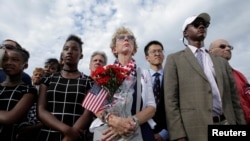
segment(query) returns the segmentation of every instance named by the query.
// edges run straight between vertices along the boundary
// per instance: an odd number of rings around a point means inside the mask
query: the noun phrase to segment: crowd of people
[[[0,139],[7,141],[115,141],[134,141],[133,134],[141,135],[141,141],[208,141],[208,125],[250,125],[250,84],[244,75],[236,69],[231,67],[228,61],[231,60],[233,47],[226,39],[215,39],[206,50],[204,43],[211,18],[208,13],[201,13],[195,16],[188,17],[184,22],[182,28],[184,49],[165,56],[163,44],[156,40],[149,41],[144,48],[145,59],[148,63],[149,68],[141,68],[134,58],[138,48],[135,35],[129,28],[122,26],[115,31],[110,41],[110,50],[115,57],[113,65],[118,66],[129,72],[129,78],[138,78],[133,88],[131,105],[127,105],[132,115],[125,117],[115,113],[107,112],[100,114],[92,112],[82,105],[84,99],[96,82],[91,76],[78,69],[79,62],[83,57],[82,49],[84,44],[81,38],[76,35],[69,35],[62,47],[60,58],[49,58],[45,61],[44,66],[37,66],[30,77],[26,72],[30,55],[28,51],[13,39],[7,39],[2,42],[0,49],[1,53],[0,61]],[[89,66],[90,74],[99,67],[103,67],[107,65],[108,56],[103,51],[95,51],[91,56]],[[96,119],[100,119],[94,132],[89,130]],[[163,63],[166,58],[165,66]]]

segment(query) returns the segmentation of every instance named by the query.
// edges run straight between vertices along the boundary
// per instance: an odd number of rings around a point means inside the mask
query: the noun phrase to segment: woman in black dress
[[[6,78],[0,85],[0,140],[10,141],[14,141],[16,137],[16,131],[18,126],[21,122],[25,120],[25,117],[27,117],[27,113],[30,108],[35,100],[37,93],[37,89],[29,84],[25,84],[22,80],[22,76],[23,70],[27,68],[28,64],[29,54],[25,49],[21,48],[13,48],[8,50],[3,57],[3,70],[6,74]]]
[[[79,60],[83,58],[82,51],[82,45],[83,43],[80,38],[74,35],[70,35],[66,41],[63,47],[62,53],[63,65],[61,72],[55,73],[52,75],[44,78],[40,86],[38,105],[38,115],[40,119],[45,125],[38,136],[37,140],[42,141],[70,141],[74,141],[79,140],[84,141],[83,136],[84,129],[88,129],[88,127],[91,122],[93,117],[92,113],[84,109],[81,105],[82,101],[87,93],[87,91],[92,87],[93,81],[90,77],[78,71],[78,66]]]

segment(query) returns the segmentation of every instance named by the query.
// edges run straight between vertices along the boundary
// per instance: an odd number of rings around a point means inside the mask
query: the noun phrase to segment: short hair
[[[82,51],[82,46],[84,43],[81,39],[81,38],[76,35],[70,34],[72,35],[68,35],[70,36],[66,39],[66,43],[67,42],[72,40],[77,42],[78,44],[79,42],[80,48],[81,53]]]
[[[48,58],[45,62],[45,66],[46,64],[55,65],[53,64],[57,65],[57,71],[58,73],[61,69],[61,65],[58,60],[59,59],[53,58]]]
[[[149,42],[144,48],[145,57],[146,56],[148,56],[148,51],[150,46],[153,45],[157,45],[161,46],[162,50],[164,50],[164,48],[161,42],[160,42],[156,40],[153,40]]]
[[[126,28],[123,26],[119,28],[118,28],[113,35],[112,38],[111,42],[110,47],[112,50],[116,45],[116,39],[118,35],[123,34],[128,34],[134,36],[134,35],[132,31],[128,28]],[[138,48],[136,41],[136,38],[134,37],[134,48],[135,52],[137,52],[137,48]],[[117,59],[117,54],[113,53],[113,54]]]
[[[91,62],[94,56],[95,57],[97,55],[101,55],[104,59],[104,63],[106,66],[107,62],[107,56],[105,52],[101,51],[96,51],[92,53],[91,58]]]
[[[23,58],[24,62],[28,62],[30,55],[28,51],[24,48],[16,48],[12,50],[20,53],[21,53],[21,54]]]
[[[39,72],[44,73],[44,69],[40,67],[37,67],[33,70],[33,74],[37,72]]]
[[[6,39],[2,42],[9,41],[13,42],[17,45],[14,47],[18,48],[22,48],[22,47],[17,41],[10,39]]]

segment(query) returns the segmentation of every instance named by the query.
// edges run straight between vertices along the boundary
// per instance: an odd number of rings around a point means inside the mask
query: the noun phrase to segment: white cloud
[[[65,40],[69,34],[78,34],[84,41],[83,51],[84,57],[79,65],[79,69],[87,74],[89,73],[88,65],[91,53],[96,50],[103,50],[108,54],[109,58],[108,62],[112,63],[114,58],[109,48],[111,37],[116,28],[122,25],[130,28],[136,36],[139,45],[139,49],[135,57],[138,63],[143,67],[148,67],[148,63],[144,59],[143,47],[151,40],[158,40],[162,42],[165,48],[166,55],[184,48],[183,43],[179,40],[182,36],[181,27],[186,17],[202,12],[206,12],[210,14],[211,18],[211,22],[205,44],[207,47],[210,42],[218,38],[224,38],[234,45],[233,57],[230,62],[232,66],[236,68],[242,72],[250,79],[248,60],[249,60],[250,50],[248,41],[250,40],[249,29],[250,22],[249,18],[250,14],[249,6],[250,2],[246,1],[230,1],[226,0],[214,1],[205,0],[201,1],[193,0],[147,0],[149,1],[139,0],[130,1],[124,0],[93,0],[89,1],[75,0],[67,1],[55,0],[51,1],[49,0],[37,1],[33,0],[19,1],[10,0],[1,2],[0,8],[1,10],[0,16],[1,20],[0,27],[0,41],[9,38],[19,41],[18,42],[30,51],[31,55],[29,63],[29,68],[26,70],[30,75],[35,67],[42,67],[46,59],[50,57],[54,57],[59,58],[61,50]]]

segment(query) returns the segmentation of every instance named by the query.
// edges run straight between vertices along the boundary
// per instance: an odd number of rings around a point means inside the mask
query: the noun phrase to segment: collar
[[[197,47],[190,45],[187,46],[191,49],[191,50],[193,54],[195,54],[197,49],[199,49]],[[206,52],[206,51],[205,47],[201,47],[200,49],[204,52]]]
[[[153,77],[153,75],[157,72],[161,74],[162,77],[163,75],[163,69],[161,69],[157,71],[155,71],[151,69],[149,69],[149,74],[150,72],[151,77]]]

